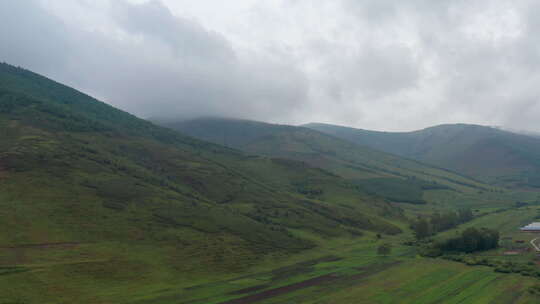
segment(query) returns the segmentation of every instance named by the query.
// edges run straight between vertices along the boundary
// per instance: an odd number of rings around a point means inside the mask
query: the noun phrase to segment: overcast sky
[[[0,60],[27,68],[74,87],[113,105],[142,117],[164,117],[225,116],[292,124],[323,122],[379,130],[412,130],[443,123],[466,122],[540,131],[540,18],[540,1],[472,0],[439,1],[427,0],[334,0],[330,1],[308,0],[35,0],[0,0]]]

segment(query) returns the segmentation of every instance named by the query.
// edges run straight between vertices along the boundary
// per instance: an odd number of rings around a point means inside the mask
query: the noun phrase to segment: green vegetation
[[[420,217],[412,222],[411,227],[415,235],[418,240],[424,239],[436,233],[450,229],[455,227],[460,224],[464,223],[473,219],[473,212],[469,209],[461,209],[456,212],[452,211],[441,213],[437,212],[433,214],[428,217],[424,216]]]
[[[365,192],[383,197],[391,201],[400,203],[421,204],[426,204],[423,195],[425,190],[437,190],[452,189],[447,186],[441,185],[435,182],[427,182],[414,178],[405,179],[395,178],[373,178],[371,179],[364,179],[355,181],[359,188]]]
[[[377,254],[379,255],[386,256],[390,254],[392,249],[391,245],[389,244],[382,244],[378,246],[377,250]]]
[[[109,106],[81,93],[25,70],[2,64],[0,70],[0,228],[0,303],[135,303],[182,303],[201,304],[224,303],[283,303],[537,303],[539,299],[533,253],[510,260],[498,252],[514,246],[506,238],[517,237],[516,227],[533,219],[538,214],[537,193],[506,191],[442,170],[354,145],[302,128],[283,127],[287,132],[257,138],[246,151],[263,155],[249,155],[234,149],[198,140],[152,124]],[[487,227],[501,232],[501,248],[462,254],[469,261],[480,261],[486,255],[496,255],[501,261],[471,266],[464,262],[420,257],[409,219],[428,218],[430,227],[447,227],[443,218],[453,212],[459,222],[445,230],[435,228],[429,238],[442,242],[471,227]],[[466,222],[471,213],[458,210],[473,207],[475,217]],[[503,265],[512,265],[512,273],[501,272]],[[435,213],[442,215],[440,220],[430,220]],[[402,204],[406,200],[425,203]]]
[[[433,167],[411,160],[384,153],[306,128],[282,125],[269,124],[260,122],[219,118],[202,118],[186,121],[158,121],[162,125],[201,139],[242,150],[249,153],[289,159],[300,161],[310,166],[320,168],[346,179],[357,186],[363,192],[382,197],[392,202],[416,204],[426,204],[424,196],[426,191],[438,191],[451,190],[461,193],[484,191],[488,192],[501,190],[449,171]],[[299,191],[313,191],[312,195],[320,192],[308,185],[307,188]]]
[[[436,126],[413,132],[378,132],[331,125],[313,123],[304,126],[354,143],[361,144],[376,149],[431,164],[440,167],[456,171],[496,185],[519,188],[540,187],[540,138],[527,136],[489,127],[474,125],[461,124]]]
[[[495,230],[484,228],[477,229],[472,227],[466,229],[458,236],[433,245],[434,247],[442,252],[454,251],[470,253],[477,251],[483,251],[493,249],[498,247],[499,237],[499,232]]]

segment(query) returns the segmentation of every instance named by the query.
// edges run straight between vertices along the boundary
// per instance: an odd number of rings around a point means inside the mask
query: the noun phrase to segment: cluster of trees
[[[454,251],[470,253],[472,252],[493,249],[498,247],[499,237],[499,232],[495,230],[486,228],[481,228],[479,229],[470,227],[463,231],[460,236],[455,237],[447,240],[436,245],[443,251]]]
[[[413,230],[416,238],[420,240],[430,236],[438,232],[450,229],[462,223],[467,222],[474,218],[471,209],[463,209],[456,212],[435,213],[430,216],[426,217],[420,217],[416,220],[412,222],[411,227]]]
[[[471,266],[478,265],[493,267],[495,272],[506,273],[516,273],[525,276],[540,278],[540,270],[537,269],[536,264],[532,261],[527,262],[517,261],[510,261],[502,259],[498,257],[492,257],[478,256],[462,254],[457,254],[455,255],[445,255],[443,258],[454,261],[464,263]],[[540,292],[540,288],[538,291]]]

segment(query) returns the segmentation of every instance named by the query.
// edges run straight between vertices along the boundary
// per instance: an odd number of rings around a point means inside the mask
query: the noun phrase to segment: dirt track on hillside
[[[341,276],[334,273],[328,274],[310,279],[300,282],[281,287],[268,290],[262,292],[223,302],[220,304],[250,304],[295,291],[301,289],[333,282],[344,282],[344,280],[350,283],[357,283],[378,273],[388,269],[401,263],[400,261],[395,261],[389,263],[372,265],[357,268],[361,273],[349,276]],[[250,290],[250,288],[246,288],[235,293],[254,291],[264,286],[260,285],[255,287],[254,290]]]
[[[232,300],[221,303],[224,304],[248,304],[257,302],[266,299],[288,293],[297,290],[317,285],[331,281],[335,280],[339,277],[334,274],[325,275],[310,279],[304,281],[281,287],[272,289],[255,294]]]

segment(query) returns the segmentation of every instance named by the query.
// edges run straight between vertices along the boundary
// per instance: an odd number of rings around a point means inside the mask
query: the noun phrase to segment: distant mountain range
[[[322,168],[353,182],[368,192],[377,194],[393,201],[404,202],[423,203],[423,189],[447,188],[463,191],[493,190],[490,186],[447,170],[432,166],[360,145],[304,127],[271,124],[255,121],[219,118],[200,118],[191,120],[174,122],[168,121],[161,122],[162,125],[203,140],[239,149],[246,152],[274,157],[286,158],[304,162],[312,166]]]
[[[411,132],[378,132],[326,124],[312,123],[304,126],[357,144],[452,170],[496,185],[521,188],[540,187],[540,139],[535,136],[526,135],[495,128],[477,125],[461,124],[442,125]]]
[[[290,158],[306,162],[314,166],[321,167],[347,178],[406,177],[414,177],[448,185],[447,181],[455,181],[476,187],[483,183],[488,183],[495,186],[515,188],[540,188],[540,138],[529,134],[527,135],[486,126],[463,124],[441,125],[411,132],[383,132],[358,129],[326,124],[313,123],[300,126],[278,125],[246,120],[219,118],[200,118],[183,121],[159,121],[160,124],[197,138],[252,153]]]
[[[209,303],[206,291],[216,289],[212,304],[239,296],[228,291],[239,289],[238,282],[250,287],[245,293],[260,289],[259,279],[279,277],[273,284],[280,285],[292,275],[302,275],[324,269],[333,273],[326,278],[339,278],[324,263],[341,261],[340,253],[355,256],[348,264],[357,279],[358,262],[377,260],[374,249],[378,242],[394,242],[400,257],[405,254],[417,261],[414,248],[400,244],[411,238],[410,219],[422,214],[473,207],[509,206],[524,197],[530,201],[535,197],[518,195],[480,180],[491,181],[501,185],[533,185],[538,139],[478,126],[443,126],[417,132],[396,134],[366,131],[327,125],[287,126],[244,120],[205,118],[186,121],[158,121],[162,126],[143,120],[38,74],[6,64],[0,65],[0,294],[7,294],[6,303],[118,303],[161,303],[166,302]],[[261,265],[273,271],[248,279],[244,275]],[[358,247],[343,249],[360,239]],[[502,199],[493,204],[494,197],[507,195]],[[289,262],[298,263],[292,268],[285,266]]]

